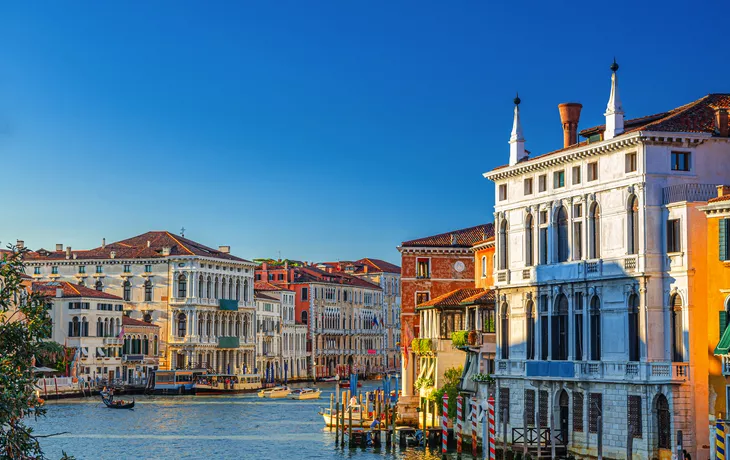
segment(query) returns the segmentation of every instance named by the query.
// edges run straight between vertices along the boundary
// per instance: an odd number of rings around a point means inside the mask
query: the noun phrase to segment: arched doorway
[[[669,406],[667,398],[663,394],[659,394],[656,400],[656,411],[658,435],[657,440],[658,442],[657,447],[660,449],[671,449],[671,423]]]
[[[562,445],[567,446],[568,442],[569,424],[568,420],[569,418],[569,397],[567,391],[563,389],[560,391],[559,398],[559,417],[560,437],[560,441]]]

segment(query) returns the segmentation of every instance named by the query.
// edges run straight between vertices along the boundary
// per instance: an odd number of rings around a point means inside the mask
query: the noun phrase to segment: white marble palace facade
[[[692,350],[703,338],[690,336],[697,308],[703,308],[702,299],[692,297],[693,270],[686,261],[691,248],[688,221],[675,207],[714,196],[715,185],[730,182],[728,138],[718,137],[713,122],[719,95],[711,95],[676,110],[624,122],[614,63],[610,98],[606,113],[606,125],[581,132],[589,141],[576,143],[580,104],[560,104],[565,140],[564,149],[530,158],[525,149],[517,97],[508,165],[483,174],[495,184],[495,220],[496,246],[494,278],[497,297],[497,419],[510,427],[537,426],[550,428],[556,444],[563,444],[577,455],[596,455],[598,416],[602,419],[605,457],[625,458],[628,428],[633,430],[633,453],[640,458],[654,458],[677,446],[676,430],[683,430],[684,447],[696,458],[707,458],[707,376]]]
[[[255,362],[255,329],[256,320],[253,290],[254,263],[231,255],[229,246],[222,246],[217,250],[168,232],[149,232],[138,236],[89,250],[73,250],[58,244],[55,251],[41,250],[28,253],[26,259],[28,275],[40,281],[62,280],[80,284],[122,297],[129,311],[124,313],[133,318],[160,325],[160,369],[187,368],[206,368],[221,372],[252,372]]]

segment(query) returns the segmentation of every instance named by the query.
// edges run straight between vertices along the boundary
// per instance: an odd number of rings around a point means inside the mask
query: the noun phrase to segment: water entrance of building
[[[559,409],[560,407],[559,416],[561,437],[561,441],[562,445],[567,446],[568,442],[569,422],[568,423],[569,413],[569,398],[568,394],[565,390],[561,390],[559,401]]]

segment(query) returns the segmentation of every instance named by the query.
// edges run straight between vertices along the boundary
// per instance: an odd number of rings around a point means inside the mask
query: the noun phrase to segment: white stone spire
[[[612,71],[612,80],[610,96],[605,114],[606,118],[606,128],[604,134],[604,140],[612,139],[624,131],[624,113],[619,93],[617,77],[617,71],[619,67],[614,58],[614,63],[610,67]]]
[[[523,135],[519,112],[519,105],[521,101],[518,95],[517,95],[514,100],[515,105],[513,126],[509,143],[510,145],[510,154],[509,165],[511,166],[516,164],[527,156],[524,145],[525,141]]]

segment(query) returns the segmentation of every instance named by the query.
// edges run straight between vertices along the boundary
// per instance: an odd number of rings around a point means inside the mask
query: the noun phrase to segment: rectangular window
[[[527,195],[531,195],[533,192],[533,179],[531,178],[526,178],[524,181],[524,194]]]
[[[637,153],[633,152],[634,153],[630,153],[626,154],[625,161],[625,173],[629,173],[637,171]]]
[[[575,204],[573,207],[573,218],[578,218],[582,217],[582,205],[580,204]]]
[[[502,201],[506,200],[507,198],[507,186],[506,184],[503,184],[499,185],[499,200]]]
[[[583,317],[582,313],[575,315],[574,325],[575,331],[575,352],[574,361],[582,361],[583,359]]]
[[[730,219],[722,219],[718,221],[719,229],[719,237],[718,241],[719,245],[719,259],[722,261],[730,260]]]
[[[145,273],[151,273],[152,271],[152,266],[151,264],[147,264],[146,266],[145,264]]]
[[[671,152],[671,169],[675,171],[690,171],[690,152]]]
[[[430,260],[426,258],[418,258],[416,261],[416,268],[417,268],[416,272],[417,278],[430,278]]]
[[[541,227],[539,230],[539,243],[540,247],[539,251],[540,255],[539,264],[547,264],[548,256],[548,244],[547,246],[548,238],[548,227]]]
[[[538,402],[539,406],[538,412],[540,425],[541,429],[548,427],[548,400],[549,398],[548,391],[544,390],[540,390],[538,394],[539,398]]]
[[[539,192],[545,192],[546,190],[546,175],[540,175],[538,178],[538,188]]]
[[[123,269],[124,271],[124,273],[130,273],[131,269],[131,266],[127,264],[125,264]]]
[[[681,252],[682,249],[681,240],[680,219],[669,219],[667,226],[667,251],[670,253]]]
[[[509,410],[510,406],[509,399],[510,397],[509,392],[509,388],[499,388],[499,413],[498,417],[501,423],[509,423]],[[506,418],[504,417],[506,413]]]
[[[40,267],[35,267],[34,270],[34,274],[36,275],[40,275],[41,273]]]
[[[587,164],[587,181],[594,181],[598,179],[598,162],[592,162]]]
[[[495,333],[495,310],[483,308],[479,310],[479,314],[481,318],[482,332],[489,333]]]
[[[308,288],[304,287],[306,288],[302,288],[301,295],[301,300],[303,301],[307,301],[309,297],[308,292]]]
[[[580,184],[581,182],[581,167],[579,166],[574,166],[572,169],[572,183],[573,185]]]
[[[96,273],[103,273],[103,266],[101,265],[97,265],[96,268]]]
[[[582,222],[577,221],[573,223],[573,260],[582,260]]]
[[[634,438],[642,438],[642,428],[641,405],[641,396],[635,395],[629,395],[627,403],[628,417],[627,416],[628,427]]]
[[[549,344],[549,332],[548,315],[542,315],[539,317],[540,323],[540,357],[542,361],[548,360]]]
[[[598,433],[598,417],[602,415],[602,393],[590,393],[589,400],[589,433]]]
[[[51,273],[54,274],[58,274],[58,266],[52,266],[52,270]]]
[[[561,188],[565,186],[565,171],[555,171],[554,174],[554,188]]]
[[[525,405],[525,409],[527,416],[527,426],[534,426],[535,421],[534,417],[535,413],[535,390],[524,390]]]
[[[581,392],[573,392],[573,432],[583,432],[584,430],[583,418],[584,412],[584,394]]]
[[[78,267],[78,273],[80,274],[84,274],[86,273],[84,264]]]
[[[416,295],[416,305],[420,305],[421,304],[429,301],[430,299],[430,293],[428,292],[417,292]]]

